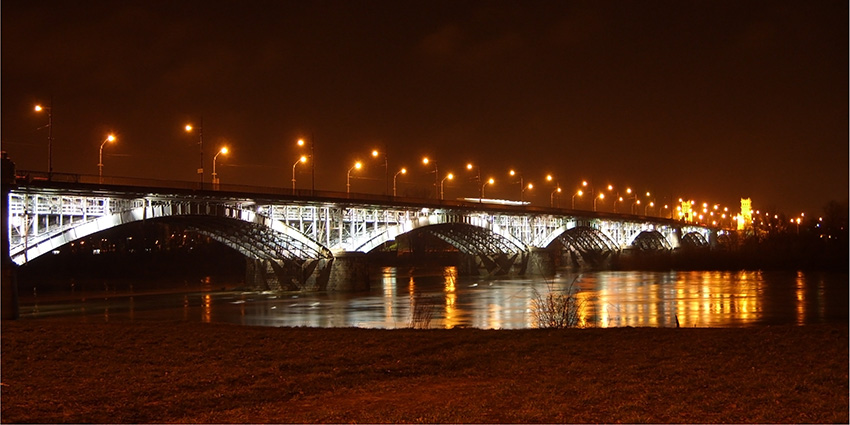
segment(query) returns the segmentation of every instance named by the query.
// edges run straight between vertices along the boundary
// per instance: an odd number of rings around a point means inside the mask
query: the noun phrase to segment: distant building
[[[679,208],[679,215],[680,219],[686,222],[694,222],[695,218],[693,212],[693,205],[692,201],[681,201],[681,204]]]
[[[741,198],[741,213],[736,217],[738,230],[743,230],[750,226],[753,220],[752,213],[751,198]]]

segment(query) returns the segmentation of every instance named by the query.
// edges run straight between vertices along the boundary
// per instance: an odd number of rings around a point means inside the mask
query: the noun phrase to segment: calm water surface
[[[492,329],[535,328],[532,312],[535,298],[550,292],[574,291],[581,303],[580,318],[582,325],[604,327],[675,327],[677,322],[684,327],[736,327],[781,324],[806,324],[828,322],[848,322],[848,274],[777,272],[609,272],[562,273],[551,279],[535,278],[484,279],[458,276],[455,268],[449,267],[434,272],[411,275],[405,270],[385,267],[369,292],[355,294],[244,292],[214,290],[211,286],[201,286],[190,291],[148,293],[111,290],[83,293],[26,294],[21,296],[20,310],[22,320],[56,316],[83,316],[88,320],[104,321],[165,319],[207,322],[225,322],[254,326],[288,326],[394,328],[410,327],[415,318],[433,328],[470,327]]]

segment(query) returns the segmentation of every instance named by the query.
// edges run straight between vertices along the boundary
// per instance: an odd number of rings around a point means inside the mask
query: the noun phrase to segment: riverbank
[[[245,327],[233,325],[180,322],[108,322],[86,317],[2,322],[2,421],[6,423],[101,422],[124,423],[155,422],[225,423],[428,422],[569,422],[848,423],[848,324],[711,329],[630,328],[566,330],[391,330]]]

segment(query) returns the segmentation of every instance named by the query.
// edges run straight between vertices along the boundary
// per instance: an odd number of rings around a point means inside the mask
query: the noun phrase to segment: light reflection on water
[[[227,322],[245,325],[270,326],[401,328],[412,326],[414,320],[422,320],[422,307],[426,308],[431,317],[427,324],[431,328],[471,327],[492,329],[535,328],[532,312],[533,298],[551,291],[575,290],[579,303],[579,323],[583,326],[614,327],[707,327],[748,326],[787,323],[847,322],[848,313],[848,278],[846,274],[806,273],[718,272],[602,272],[564,273],[550,279],[535,277],[488,279],[458,276],[456,268],[448,267],[435,273],[413,275],[386,266],[368,293],[291,293],[216,291],[201,291],[189,293],[121,296],[100,293],[62,300],[55,294],[21,300],[21,318],[78,315],[93,320],[139,320],[162,319],[209,322]]]

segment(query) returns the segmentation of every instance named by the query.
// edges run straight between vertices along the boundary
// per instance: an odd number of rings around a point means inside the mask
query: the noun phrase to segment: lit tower
[[[747,227],[752,223],[752,217],[751,198],[741,198],[741,213],[737,217],[737,226],[738,230],[743,230]]]

